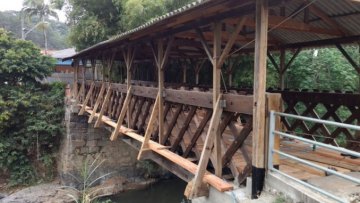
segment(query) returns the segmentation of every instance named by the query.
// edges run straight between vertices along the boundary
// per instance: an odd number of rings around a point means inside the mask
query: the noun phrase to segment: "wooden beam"
[[[129,106],[130,101],[132,96],[132,86],[130,86],[130,87],[127,91],[127,92],[121,111],[119,117],[117,121],[116,126],[110,138],[111,141],[113,141],[117,139],[119,132],[119,130],[124,120],[125,116],[128,111],[127,110]],[[120,103],[119,105],[121,105]]]
[[[100,105],[100,100],[101,102],[105,89],[105,84],[106,83],[102,82],[102,85],[96,101],[92,112],[88,120],[88,123],[91,123],[95,115],[99,105]]]
[[[193,187],[191,190],[191,197],[197,197],[200,191],[201,185],[203,185],[203,180],[211,153],[212,150],[214,146],[214,141],[219,129],[219,124],[223,110],[222,106],[221,105],[221,95],[220,95],[216,103],[209,126],[205,141],[201,155],[197,169],[195,174]]]
[[[268,51],[267,54],[268,58],[273,65],[277,71],[279,73],[280,73],[280,69],[278,64],[276,62],[271,53]]]
[[[182,110],[183,105],[182,104],[178,104],[176,107],[176,109],[172,118],[172,119],[169,124],[168,127],[166,134],[164,136],[164,140],[166,140],[161,143],[163,143],[167,142],[166,141],[169,137],[175,125],[180,114]]]
[[[280,29],[293,31],[304,32],[312,33],[317,34],[322,34],[334,36],[342,36],[342,32],[341,32],[336,29],[329,29],[320,27],[316,27],[300,21],[292,19],[288,19],[287,17],[270,15],[268,18],[268,27],[271,29]],[[256,23],[254,19],[250,18],[248,18],[244,24],[246,26],[252,27],[256,27],[255,24]],[[230,20],[226,20],[226,22],[233,24],[236,22],[232,19],[228,19]]]
[[[299,48],[295,51],[295,52],[292,57],[287,64],[286,63],[285,69],[281,70],[283,74],[289,67],[290,67],[298,55],[301,51],[303,49]]]
[[[160,94],[158,94],[158,95],[153,106],[153,109],[148,123],[147,128],[145,132],[144,139],[142,143],[142,145],[139,152],[137,159],[140,160],[144,151],[145,150],[149,149],[149,141],[152,133],[154,129],[154,124],[156,120],[159,115],[159,102]]]
[[[221,57],[221,41],[222,27],[222,23],[220,22],[215,22],[214,25],[214,31],[213,62],[213,96],[212,100],[214,112],[217,107],[217,103],[215,102],[220,99],[221,77],[221,68],[222,64],[220,63]],[[215,173],[218,177],[221,177],[222,173],[221,160],[221,143],[220,145],[221,136],[220,132],[218,128],[219,123],[216,124],[216,129],[217,129],[214,133],[214,144],[215,162],[217,163],[214,163]],[[233,38],[230,42],[232,42],[228,47],[232,46],[233,42]],[[199,186],[195,180],[195,185],[193,186],[199,187]],[[242,27],[242,23],[240,22],[238,27]],[[229,47],[227,51],[230,51]],[[236,35],[238,34],[237,32]]]
[[[265,96],[266,88],[266,64],[267,44],[268,22],[268,0],[256,0],[256,27],[255,38],[254,69],[254,109],[253,118],[252,163],[253,168],[252,175],[252,198],[257,198],[262,190],[264,182],[265,170],[265,110],[266,100]]]
[[[286,59],[286,53],[285,49],[281,49],[280,52],[280,59],[279,76],[279,88],[280,86],[281,90],[284,90],[285,88],[285,79],[286,67],[285,63]]]
[[[81,109],[80,110],[78,115],[83,115],[85,111],[85,107],[87,104],[93,92],[94,86],[95,88],[95,84],[93,81],[90,86],[89,90],[83,103],[83,105]]]
[[[80,99],[80,97],[83,93],[85,90],[85,84],[83,81],[79,91],[76,96],[76,100],[75,98],[76,102],[77,103],[78,103]]]
[[[213,60],[213,56],[210,49],[208,44],[201,30],[199,29],[201,28],[196,28],[195,30],[197,34],[200,39],[200,41],[206,54],[207,54],[209,61],[213,64],[214,64]]]
[[[187,158],[192,149],[196,144],[196,143],[203,131],[206,125],[210,119],[212,115],[212,110],[207,110],[206,114],[205,115],[197,128],[193,136],[192,137],[190,144],[187,147],[183,155],[184,158]]]
[[[354,61],[356,60],[353,60],[353,59],[341,45],[341,44],[336,43],[335,46],[336,44],[336,46],[343,55],[345,58],[352,66],[357,72],[359,75],[360,73],[360,65],[356,64],[358,63]]]
[[[244,142],[251,132],[253,127],[253,119],[250,117],[249,117],[246,122],[239,134],[234,134],[235,139],[227,149],[227,150],[225,153],[222,158],[222,165],[224,166],[230,162],[231,160],[231,159],[239,148],[241,148]]]
[[[189,125],[192,120],[192,119],[196,112],[197,107],[191,105],[190,110],[185,120],[181,129],[176,137],[176,138],[173,144],[172,145],[171,151],[175,152],[177,148],[183,138],[183,137],[185,133],[188,128]]]
[[[338,23],[333,19],[328,16],[326,12],[325,12],[314,4],[310,4],[308,8],[310,12],[314,14],[320,18],[327,24],[336,30],[344,36],[345,36],[351,33],[344,27]],[[304,0],[308,3],[310,2],[308,0]]]
[[[216,62],[218,63],[217,66],[218,68],[222,66],[225,60],[228,56],[228,55],[236,40],[239,35],[239,33],[243,27],[245,23],[247,17],[245,16],[246,17],[241,17],[234,30],[231,34],[231,35],[226,44],[224,49],[221,54],[220,59]],[[221,39],[221,36],[220,37]]]
[[[102,104],[101,111],[100,109],[99,115],[96,122],[95,123],[94,127],[96,128],[101,126],[100,125],[102,121],[101,119],[104,113],[108,106],[109,99],[112,92],[111,87],[111,83],[109,83],[108,90],[105,96],[104,100]]]

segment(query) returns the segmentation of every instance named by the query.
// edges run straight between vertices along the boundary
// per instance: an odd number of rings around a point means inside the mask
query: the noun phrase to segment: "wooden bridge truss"
[[[150,158],[158,162],[188,182],[189,197],[204,195],[204,185],[209,184],[220,191],[229,190],[234,186],[222,179],[234,179],[241,183],[251,170],[252,176],[252,195],[255,199],[262,190],[265,175],[267,132],[267,114],[269,110],[281,111],[282,106],[280,94],[266,94],[266,65],[268,57],[279,73],[279,86],[284,89],[284,74],[303,48],[335,45],[359,74],[359,64],[343,49],[342,44],[358,42],[360,38],[360,30],[340,22],[344,19],[350,21],[360,13],[348,9],[357,1],[349,0],[345,2],[334,0],[330,3],[324,0],[313,1],[277,0],[272,1],[262,0],[204,0],[161,17],[135,29],[82,51],[74,56],[75,73],[73,90],[75,98],[81,106],[80,114],[89,113],[89,122],[95,122],[95,128],[104,124],[113,127],[111,139],[130,137],[129,143],[137,145],[139,149],[139,158]],[[165,87],[164,76],[168,62],[173,59],[194,59],[196,84],[199,84],[199,75],[202,66],[207,59],[212,67],[212,87],[207,91],[201,91],[197,88],[190,89]],[[225,63],[233,54],[254,53],[254,87],[251,95],[247,95],[242,91],[225,91],[221,89],[222,74],[228,74],[230,86],[234,68],[230,62],[225,73],[220,72]],[[287,112],[339,120],[335,110],[337,106],[331,103],[322,102],[327,112],[321,116],[314,109],[320,102],[315,103],[305,99],[283,96]],[[283,120],[284,126],[289,130],[301,130],[305,133],[321,131],[333,139],[341,133],[350,138],[349,132],[339,129],[330,132],[325,126],[318,125],[310,127],[305,123]],[[136,66],[148,68],[149,64],[154,66],[157,84],[152,86],[136,85],[132,83]],[[81,60],[84,65],[89,63],[93,72],[99,73],[97,63],[102,63],[101,73],[102,78],[94,78],[90,81],[85,81],[84,73],[81,81],[79,74],[78,67]],[[111,72],[116,61],[123,63],[126,69],[126,84],[111,82]],[[358,122],[358,106],[344,104],[352,113],[345,122]],[[331,9],[323,10],[329,4],[335,4],[344,8],[346,15],[332,14]],[[280,51],[280,61],[278,65],[272,54],[276,51]],[[286,50],[294,53],[291,59],[286,62]],[[305,109],[302,113],[296,110],[300,102]],[[280,165],[279,158],[274,156],[274,165]],[[275,140],[275,147],[279,148],[280,140]],[[186,82],[186,74],[183,74],[183,82]]]

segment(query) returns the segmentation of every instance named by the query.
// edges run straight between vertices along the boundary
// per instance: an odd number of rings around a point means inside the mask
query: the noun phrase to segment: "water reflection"
[[[125,203],[190,203],[191,201],[185,199],[183,194],[186,186],[186,182],[185,182],[180,179],[173,179],[171,180],[165,180],[155,184],[144,190],[131,191],[120,194],[111,198],[112,202]]]

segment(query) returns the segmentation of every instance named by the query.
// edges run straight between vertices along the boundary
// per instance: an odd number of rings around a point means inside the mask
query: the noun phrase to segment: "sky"
[[[23,2],[23,0],[0,0],[0,11],[13,10],[17,11],[21,10]],[[64,11],[57,11],[59,18],[59,19],[61,22],[65,22],[66,20],[66,16]]]

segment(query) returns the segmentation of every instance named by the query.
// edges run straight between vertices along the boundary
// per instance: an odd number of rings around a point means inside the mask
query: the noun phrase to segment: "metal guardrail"
[[[330,121],[306,117],[283,113],[271,111],[270,114],[269,132],[268,165],[268,169],[273,172],[280,174],[288,178],[322,194],[330,198],[339,202],[347,202],[346,200],[331,193],[308,183],[300,180],[289,175],[283,172],[278,169],[274,168],[273,163],[273,154],[276,153],[284,157],[288,158],[317,169],[322,170],[328,173],[342,178],[360,185],[360,179],[338,172],[305,160],[281,151],[274,149],[274,140],[275,136],[280,136],[298,140],[307,143],[323,147],[328,149],[347,154],[357,157],[360,157],[360,153],[343,148],[334,146],[311,140],[307,139],[294,135],[282,132],[275,130],[276,119],[275,118],[276,116],[292,118],[301,120],[335,126],[360,131],[360,126],[353,125]]]

